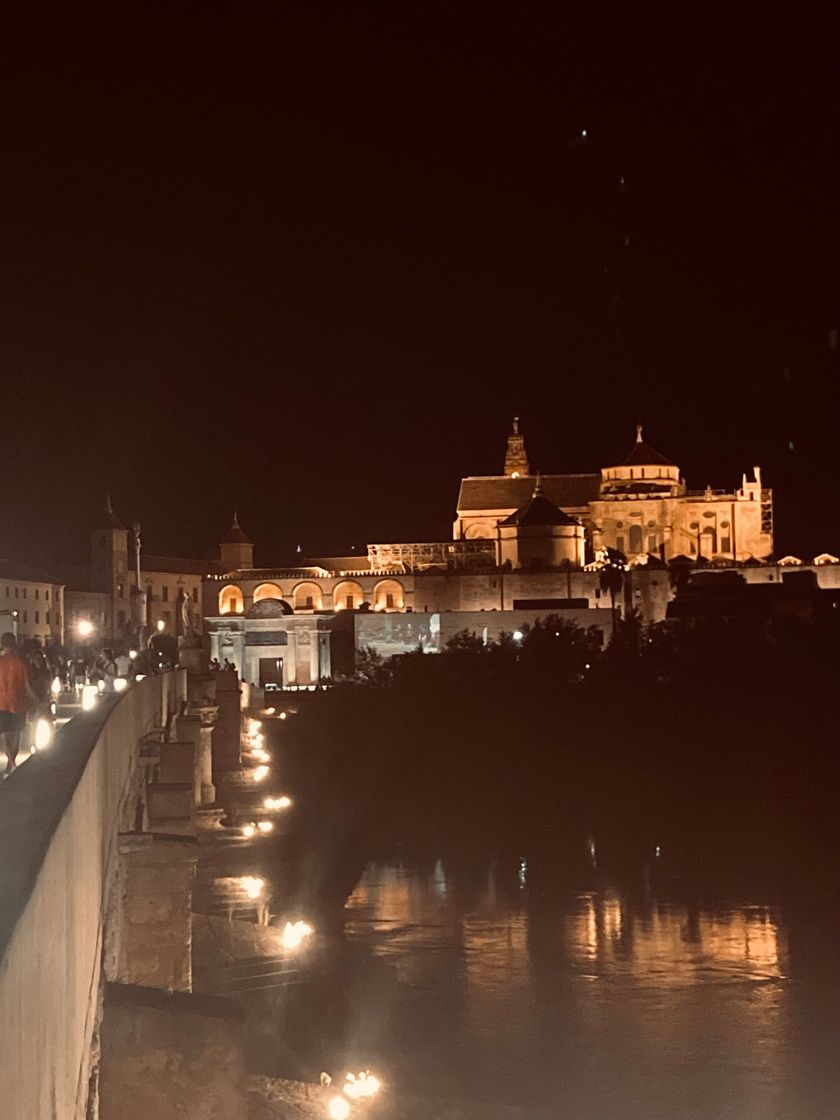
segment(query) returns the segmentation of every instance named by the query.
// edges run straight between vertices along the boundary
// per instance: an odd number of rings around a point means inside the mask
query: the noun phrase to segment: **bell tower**
[[[110,641],[119,637],[127,618],[128,600],[128,531],[115,514],[108,494],[104,509],[98,516],[96,526],[91,532],[90,575],[89,587],[93,590],[101,593],[105,596],[103,618],[98,622],[101,637]]]
[[[524,440],[519,427],[519,416],[514,416],[512,431],[508,437],[504,468],[504,475],[511,478],[529,476],[529,465],[524,444]]]

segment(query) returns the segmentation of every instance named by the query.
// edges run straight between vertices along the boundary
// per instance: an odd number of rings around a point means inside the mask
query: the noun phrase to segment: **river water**
[[[369,863],[346,904],[344,931],[347,950],[368,962],[346,981],[353,1010],[348,1046],[379,1064],[393,1080],[413,1090],[542,1108],[570,1120],[838,1120],[840,1109],[840,926],[832,906],[807,890],[793,906],[743,888],[718,896],[699,886],[669,885],[655,863],[620,883],[592,867],[590,876],[542,876],[528,857],[473,859],[468,866],[442,858],[414,861],[396,854]]]

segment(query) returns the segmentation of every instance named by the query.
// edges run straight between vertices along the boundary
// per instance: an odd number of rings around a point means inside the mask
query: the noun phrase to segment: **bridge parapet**
[[[94,1090],[103,976],[119,979],[122,948],[119,935],[120,835],[135,832],[144,815],[145,780],[140,758],[140,741],[156,728],[167,726],[186,698],[185,670],[147,677],[119,696],[102,698],[94,711],[77,716],[63,729],[56,746],[33,757],[0,787],[0,1038],[0,1084],[4,1085],[2,1115],[16,1118],[85,1120]]]

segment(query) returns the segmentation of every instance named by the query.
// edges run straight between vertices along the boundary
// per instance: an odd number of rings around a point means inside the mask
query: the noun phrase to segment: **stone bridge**
[[[216,735],[216,762],[238,763],[239,695],[235,674],[217,674],[199,681],[196,696],[184,669],[144,678],[121,695],[102,697],[93,711],[78,714],[59,733],[52,747],[33,756],[0,786],[0,1080],[3,1098],[0,1114],[7,1120],[95,1120],[99,1115],[104,999],[108,986],[130,985],[170,993],[191,990],[191,891],[197,852],[195,820],[214,799],[212,737]]]

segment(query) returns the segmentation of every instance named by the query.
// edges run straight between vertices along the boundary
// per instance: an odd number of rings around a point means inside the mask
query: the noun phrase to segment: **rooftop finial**
[[[233,528],[240,528],[238,517],[238,512],[234,510],[233,521]]]
[[[513,421],[513,434],[518,435],[519,433],[519,416],[514,416]]]
[[[643,436],[642,434],[643,430],[641,422],[637,422],[635,428],[636,426],[636,443],[643,443]]]
[[[111,495],[107,493],[106,497],[105,506],[106,513],[113,514],[113,511]]]
[[[538,469],[536,476],[535,484],[532,497],[536,497],[542,494],[543,490],[541,482],[541,473]]]

